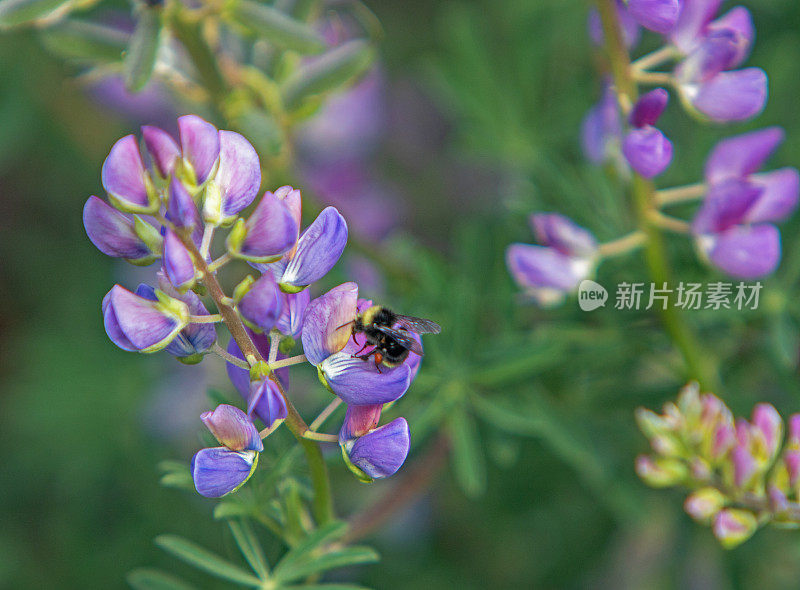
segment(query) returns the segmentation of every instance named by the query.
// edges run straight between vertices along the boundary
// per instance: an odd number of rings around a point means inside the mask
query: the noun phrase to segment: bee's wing
[[[373,325],[374,328],[383,333],[395,339],[403,347],[423,357],[424,352],[419,342],[412,337],[410,332],[404,331],[381,325]]]
[[[397,314],[396,313],[397,323],[409,330],[418,334],[423,334],[427,333],[438,334],[441,332],[441,328],[437,323],[427,319]]]

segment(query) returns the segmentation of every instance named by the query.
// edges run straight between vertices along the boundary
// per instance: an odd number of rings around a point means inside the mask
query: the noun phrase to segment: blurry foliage
[[[519,305],[502,257],[507,242],[530,239],[525,216],[534,209],[563,211],[608,239],[633,227],[621,188],[582,161],[577,144],[578,126],[600,88],[585,31],[585,3],[518,0],[381,2],[371,3],[386,30],[382,48],[390,78],[411,80],[429,96],[447,122],[437,140],[440,144],[410,176],[404,160],[389,148],[382,162],[412,201],[410,223],[421,243],[401,237],[375,253],[392,273],[387,304],[438,320],[446,330],[426,344],[425,370],[388,419],[402,411],[410,420],[415,449],[423,449],[442,427],[452,435],[451,477],[440,479],[436,494],[424,496],[378,537],[381,566],[356,570],[358,582],[381,588],[644,587],[796,587],[800,547],[792,533],[766,530],[734,552],[725,552],[681,511],[681,495],[649,491],[634,477],[632,458],[647,445],[631,419],[636,406],[659,407],[683,382],[680,360],[651,314],[601,309],[587,316],[571,304],[550,312]],[[143,407],[156,396],[154,382],[170,359],[127,355],[108,344],[97,306],[117,268],[95,251],[83,234],[80,213],[85,196],[97,191],[99,167],[111,142],[131,128],[96,110],[60,65],[41,50],[31,31],[0,36],[0,272],[1,375],[0,587],[122,588],[126,571],[133,587],[167,587],[162,569],[202,588],[227,587],[159,550],[151,540],[158,534],[181,535],[239,568],[260,569],[259,554],[237,549],[246,533],[208,518],[213,504],[179,489],[159,486],[158,461],[190,456],[199,422],[174,439],[154,430]],[[747,413],[756,400],[771,402],[783,412],[798,411],[797,350],[800,305],[793,296],[800,278],[799,219],[782,226],[784,260],[777,276],[765,282],[761,309],[754,314],[694,313],[689,316],[719,367],[726,390],[717,392],[736,413]],[[663,185],[694,181],[713,142],[732,132],[779,123],[787,129],[787,140],[775,159],[775,166],[798,162],[800,123],[797,113],[800,6],[790,0],[766,0],[752,6],[759,36],[751,62],[770,72],[771,96],[765,114],[747,126],[701,129],[671,105],[664,124],[676,146],[676,159]],[[241,516],[276,480],[263,468],[253,486],[219,505],[214,515],[223,521]],[[375,487],[358,487],[342,469],[333,469],[341,514],[367,503]],[[639,258],[605,263],[598,280],[606,285],[646,275]],[[686,243],[674,243],[670,253],[680,280],[707,278]],[[264,563],[275,564],[284,549],[258,524],[257,539]],[[272,510],[279,521],[282,503],[305,491],[306,481],[293,475],[278,493]],[[463,188],[467,167],[487,169],[491,180]],[[168,463],[166,483],[181,488],[180,470]],[[206,405],[202,383],[186,404]],[[277,443],[269,459],[276,466],[286,448]],[[174,537],[160,538],[178,554]]]

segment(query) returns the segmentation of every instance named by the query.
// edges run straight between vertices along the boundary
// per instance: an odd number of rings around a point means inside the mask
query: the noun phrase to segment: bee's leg
[[[381,369],[382,357],[383,356],[378,353],[376,353],[374,357],[375,366],[378,372],[382,373]]]
[[[351,358],[356,358],[354,357],[363,358],[366,360],[366,358],[369,358],[369,354],[364,357],[359,357],[360,354],[367,348],[368,344],[369,343],[365,343],[360,350],[352,355],[351,354]]]

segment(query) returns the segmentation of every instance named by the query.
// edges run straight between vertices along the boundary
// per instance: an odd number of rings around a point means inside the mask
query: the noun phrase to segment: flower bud
[[[263,450],[263,445],[257,429],[243,411],[231,405],[221,404],[213,411],[204,412],[200,417],[203,422],[219,442],[230,450],[235,451],[253,450],[259,452]]]
[[[180,158],[180,149],[175,141],[168,133],[157,127],[151,126],[143,126],[141,129],[146,148],[159,175],[164,179],[168,178],[174,170],[176,161]]]
[[[361,479],[365,481],[384,478],[392,475],[397,472],[404,462],[408,454],[410,446],[410,434],[408,425],[405,419],[401,417],[353,441],[349,441],[342,445],[343,455],[348,466]]]
[[[796,449],[800,449],[800,414],[792,414],[788,420],[788,429],[787,448]]]
[[[632,126],[638,128],[655,125],[666,107],[669,99],[668,92],[660,87],[643,95],[634,106],[629,117],[629,121]]]
[[[154,302],[132,293],[116,284],[103,299],[102,307],[106,331],[112,341],[123,350],[145,352],[155,352],[164,348],[173,340],[188,323],[189,311],[185,303],[157,292],[158,301]]]
[[[636,472],[647,484],[653,487],[666,487],[676,485],[684,481],[688,474],[688,470],[685,464],[678,459],[670,458],[660,458],[654,459],[645,455],[640,455],[636,461]]]
[[[724,547],[728,549],[735,547],[748,539],[756,531],[758,524],[754,515],[750,512],[745,510],[728,508],[720,511],[714,519],[713,526],[713,530],[714,534]]]
[[[783,423],[781,418],[776,409],[771,404],[761,403],[756,405],[753,411],[752,421],[756,432],[760,435],[760,439],[763,444],[768,461],[771,461],[777,453],[783,436]]]
[[[166,216],[168,220],[172,222],[175,227],[190,230],[200,230],[202,225],[202,221],[196,205],[193,198],[184,185],[179,179],[173,177],[169,185],[169,193]]]
[[[210,123],[195,115],[186,115],[178,118],[178,124],[183,162],[183,169],[190,184],[198,187],[204,184],[214,173],[219,161],[220,153],[220,136],[218,130]]]
[[[241,135],[232,131],[223,130],[219,132],[220,150],[219,167],[215,179],[216,184],[221,194],[220,199],[220,206],[221,220],[224,225],[228,225],[233,222],[237,214],[251,204],[257,195],[261,184],[261,169],[258,155],[252,145]]]
[[[248,401],[248,415],[255,414],[264,424],[267,428],[271,428],[276,421],[286,419],[288,411],[284,398],[277,386],[272,379],[267,378],[263,378],[250,383],[250,393]]]
[[[727,497],[716,488],[707,487],[696,491],[687,498],[684,504],[685,511],[694,519],[699,522],[707,525],[727,503]]]
[[[211,498],[217,498],[236,491],[245,483],[256,469],[259,453],[253,450],[245,451],[231,451],[223,447],[202,449],[194,455],[191,461],[190,469],[196,489],[201,495]]]
[[[271,273],[265,273],[256,281],[252,285],[247,293],[242,297],[237,308],[245,323],[252,329],[267,332],[273,328],[283,311],[284,299]]]

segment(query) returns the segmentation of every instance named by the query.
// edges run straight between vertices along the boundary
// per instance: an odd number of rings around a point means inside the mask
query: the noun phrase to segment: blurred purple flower
[[[629,121],[633,128],[627,132],[623,140],[622,150],[626,159],[633,169],[646,178],[652,178],[662,173],[671,163],[673,152],[672,144],[659,129],[654,126],[667,104],[669,96],[665,89],[658,88],[642,96],[634,106],[630,116]]]

